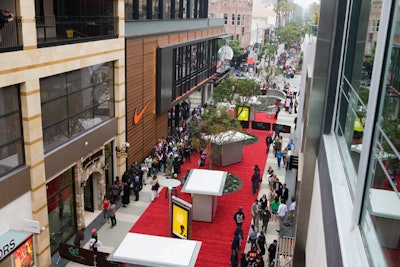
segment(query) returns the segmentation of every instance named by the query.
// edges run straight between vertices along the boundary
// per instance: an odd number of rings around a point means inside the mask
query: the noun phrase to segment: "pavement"
[[[151,202],[151,189],[149,183],[140,191],[140,201],[133,201],[134,197],[132,194],[130,204],[125,208],[120,206],[120,201],[116,213],[117,223],[116,227],[110,229],[110,224],[103,219],[101,211],[97,211],[93,213],[88,213],[86,217],[86,222],[87,228],[85,233],[84,248],[89,248],[88,243],[90,236],[90,232],[92,228],[97,228],[99,239],[102,243],[101,252],[112,253],[118,246],[132,227],[146,210]],[[273,168],[275,173],[282,183],[286,183],[289,190],[288,208],[291,203],[291,197],[294,193],[296,180],[295,174],[293,170],[287,170],[282,167],[278,169],[276,159],[273,154],[272,146],[264,168],[263,180],[259,188],[258,198],[261,198],[263,194],[267,195],[269,205],[270,203],[270,192],[266,172],[269,166]],[[287,112],[282,108],[277,121],[278,124],[290,125],[292,130],[291,134],[282,133],[283,141],[283,146],[285,148],[290,139],[296,140],[294,134],[294,119],[297,114]],[[270,221],[267,230],[265,234],[268,247],[275,239],[278,240],[279,234],[287,236],[294,236],[294,227],[292,226],[281,229],[280,233],[276,232],[279,228],[278,222]],[[52,256],[52,266],[69,267],[76,267],[84,265],[68,261],[59,257],[58,252]],[[295,75],[294,79],[287,79],[279,76],[275,80],[280,88],[283,88],[283,81],[290,82],[292,88],[295,86],[300,89],[301,75]],[[162,172],[158,175],[159,180],[166,179]],[[250,249],[250,244],[246,243],[245,253]],[[67,243],[73,244],[74,235]],[[260,221],[260,226],[263,224]],[[164,197],[162,194],[160,197]]]

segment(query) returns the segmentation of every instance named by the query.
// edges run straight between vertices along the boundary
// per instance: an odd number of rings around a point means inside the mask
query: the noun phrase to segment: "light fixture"
[[[128,157],[128,149],[130,146],[131,145],[127,142],[122,142],[120,146],[116,146],[116,153],[117,157],[124,157],[124,158]]]

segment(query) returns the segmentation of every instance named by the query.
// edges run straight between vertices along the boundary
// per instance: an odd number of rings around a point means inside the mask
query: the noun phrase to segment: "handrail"
[[[20,35],[21,29],[21,18],[20,16],[16,16],[13,21],[7,22],[1,30],[0,28],[0,49],[5,51],[11,48],[15,48],[21,46],[22,46]]]
[[[110,16],[36,16],[37,38],[38,44],[51,41],[56,41],[74,39],[91,38],[95,37],[108,36],[117,34],[118,28],[118,17]]]

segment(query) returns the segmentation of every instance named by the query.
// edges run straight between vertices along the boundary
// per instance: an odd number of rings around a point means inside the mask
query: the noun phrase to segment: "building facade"
[[[227,37],[224,31],[222,19],[208,18],[208,0],[186,0],[176,1],[174,5],[170,6],[170,1],[165,0],[161,1],[152,1],[158,6],[148,6],[140,8],[135,1],[126,1],[125,12],[129,14],[126,20],[126,44],[127,94],[126,98],[127,110],[127,140],[130,145],[128,156],[129,165],[136,161],[140,162],[148,156],[160,138],[174,135],[183,122],[188,119],[192,110],[207,103],[211,98],[212,89],[216,81],[220,78],[216,68],[217,64],[218,40]],[[143,12],[147,15],[134,15]],[[138,116],[142,110],[142,115]]]
[[[298,119],[303,127],[298,127],[297,136],[302,167],[298,170],[298,218],[296,226],[296,244],[294,258],[294,266],[398,266],[400,257],[399,209],[400,205],[399,134],[399,88],[398,84],[399,52],[399,1],[382,1],[377,15],[376,1],[338,1],[322,0],[317,37],[307,45],[304,56],[303,75],[303,83],[301,105],[304,112]],[[371,64],[371,84],[363,83],[363,74],[369,49],[369,32],[372,21],[379,21],[375,52],[368,64]]]
[[[124,23],[118,18],[123,18],[124,3],[115,0],[85,1],[10,0],[2,3],[2,7],[10,9],[15,15],[14,21],[7,22],[1,30],[0,61],[0,122],[1,126],[0,157],[0,240],[17,240],[18,234],[30,232],[27,222],[33,223],[32,234],[9,247],[8,253],[1,255],[0,266],[15,266],[19,246],[25,242],[32,253],[36,266],[51,266],[51,256],[58,248],[58,244],[67,240],[85,223],[85,212],[101,211],[101,201],[115,175],[120,175],[125,169],[127,159],[115,157],[115,147],[125,141],[125,60]]]
[[[226,33],[232,35],[232,40],[240,40],[240,48],[246,48],[250,45],[252,20],[253,0],[209,0],[209,13],[210,17],[223,18]]]
[[[102,200],[109,192],[115,176],[122,176],[127,166],[146,157],[158,139],[174,133],[184,118],[181,107],[182,103],[190,104],[194,107],[203,105],[210,99],[213,86],[223,75],[217,72],[217,44],[220,39],[228,37],[224,34],[223,19],[208,19],[208,0],[172,1],[118,1],[114,0],[82,1],[13,0],[1,5],[11,10],[15,15],[14,21],[7,22],[1,30],[0,66],[0,136],[0,193],[5,197],[0,198],[0,244],[10,248],[7,253],[0,254],[0,266],[11,266],[18,261],[19,247],[29,248],[36,266],[51,266],[51,255],[57,252],[59,244],[70,239],[80,227],[88,224],[88,219],[102,210]]]

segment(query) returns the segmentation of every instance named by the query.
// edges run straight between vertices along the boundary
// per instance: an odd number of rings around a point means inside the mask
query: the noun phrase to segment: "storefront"
[[[35,254],[34,249],[33,234],[19,231],[10,230],[0,236],[0,267],[10,267],[17,266],[32,267],[36,266],[35,263]]]
[[[113,140],[107,144],[83,158],[77,161],[75,165],[69,168],[49,181],[46,187],[47,191],[48,211],[51,253],[58,251],[58,246],[61,242],[65,242],[75,234],[77,229],[83,225],[89,223],[85,218],[85,211],[92,212],[101,210],[101,201],[109,191],[113,180]]]

